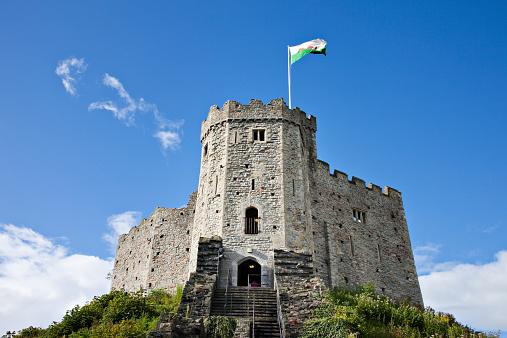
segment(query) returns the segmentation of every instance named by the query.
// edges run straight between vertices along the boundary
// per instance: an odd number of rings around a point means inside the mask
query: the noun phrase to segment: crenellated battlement
[[[308,115],[297,107],[290,110],[282,98],[272,100],[265,106],[261,100],[252,99],[249,104],[245,105],[232,100],[226,101],[222,108],[219,108],[217,104],[210,107],[207,119],[202,122],[201,135],[201,140],[205,137],[212,126],[225,121],[238,120],[246,121],[251,120],[255,121],[262,120],[281,119],[308,128],[314,132],[317,130],[316,119],[313,115]]]
[[[355,186],[359,187],[363,187],[366,189],[379,194],[382,194],[388,197],[397,197],[401,199],[401,193],[397,190],[393,188],[386,186],[385,185],[383,189],[379,186],[370,182],[367,186],[364,180],[354,176],[349,180],[347,174],[343,172],[336,170],[332,173],[330,173],[330,168],[328,163],[324,161],[316,159],[320,166],[318,170],[322,171],[323,174],[328,174],[332,177]]]

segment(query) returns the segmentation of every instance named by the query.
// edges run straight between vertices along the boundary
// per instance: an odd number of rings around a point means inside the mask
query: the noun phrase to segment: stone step
[[[225,315],[237,318],[253,318],[253,306],[255,300],[255,337],[280,337],[279,330],[279,326],[277,320],[277,295],[276,290],[264,287],[229,287],[227,290],[227,298],[225,289],[216,289],[212,300],[211,309],[211,315]],[[224,308],[227,301],[227,309]],[[248,294],[251,297],[248,299]]]

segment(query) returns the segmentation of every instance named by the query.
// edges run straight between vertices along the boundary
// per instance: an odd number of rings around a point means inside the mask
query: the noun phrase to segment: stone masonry
[[[283,255],[277,255],[278,250],[308,257],[312,263],[304,268],[311,270],[311,276],[301,283],[321,287],[348,286],[373,282],[377,292],[395,299],[410,298],[412,302],[423,304],[413,257],[401,193],[389,187],[382,188],[355,177],[349,180],[347,174],[334,170],[331,174],[328,164],[318,159],[315,135],[317,128],[316,119],[297,108],[289,109],[280,97],[264,105],[260,100],[253,100],[247,105],[228,100],[222,108],[212,106],[201,128],[202,149],[199,182],[197,189],[190,197],[187,207],[178,209],[157,208],[152,215],[119,239],[111,288],[132,291],[142,289],[175,289],[176,285],[185,283],[196,270],[198,263],[199,240],[221,236],[223,248],[216,285],[223,288],[228,282],[235,286],[241,282],[242,266],[252,261],[260,265],[261,285],[273,288],[289,281],[283,273]]]

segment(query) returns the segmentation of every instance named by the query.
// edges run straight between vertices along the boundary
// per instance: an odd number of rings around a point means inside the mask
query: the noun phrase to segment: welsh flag
[[[292,64],[300,59],[304,56],[310,53],[315,54],[322,54],[326,55],[326,46],[327,42],[322,39],[315,39],[293,47],[289,47],[291,58],[291,64]]]

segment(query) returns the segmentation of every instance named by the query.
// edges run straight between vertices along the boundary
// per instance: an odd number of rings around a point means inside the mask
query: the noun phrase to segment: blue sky
[[[0,332],[30,325],[47,325],[53,320],[60,320],[66,309],[108,290],[104,277],[111,267],[111,243],[117,235],[159,207],[179,207],[185,205],[191,192],[197,188],[200,155],[199,128],[212,104],[222,106],[228,99],[247,104],[252,98],[266,102],[282,96],[288,103],[287,74],[287,47],[320,37],[328,42],[328,56],[310,55],[292,65],[292,104],[317,117],[318,157],[334,168],[378,185],[401,190],[426,306],[454,313],[458,320],[483,330],[507,330],[507,243],[506,202],[507,134],[507,3],[503,1],[354,1],[209,2],[73,1],[4,1],[0,6],[0,259],[0,305],[0,313],[15,327],[0,325]],[[20,307],[24,302],[35,305],[28,323]],[[40,298],[34,293],[49,295],[54,298]]]

